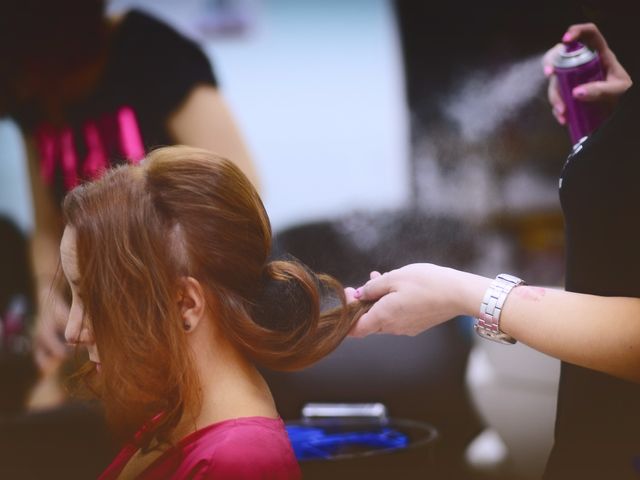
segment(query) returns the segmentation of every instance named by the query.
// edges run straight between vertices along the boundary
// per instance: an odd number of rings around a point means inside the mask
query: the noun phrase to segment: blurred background
[[[275,231],[277,251],[293,253],[314,268],[334,275],[347,284],[363,283],[371,269],[387,270],[415,261],[442,263],[492,277],[503,271],[516,273],[532,284],[559,286],[563,283],[563,233],[557,193],[558,174],[571,147],[566,130],[554,122],[546,97],[546,84],[540,64],[542,54],[560,39],[569,24],[586,20],[599,21],[597,2],[506,1],[464,2],[421,2],[402,0],[110,0],[108,10],[115,15],[136,7],[159,17],[203,46],[260,172],[263,198]],[[297,418],[304,403],[312,401],[383,401],[392,417],[426,421],[440,432],[435,459],[442,478],[539,478],[551,445],[559,363],[520,345],[505,347],[475,340],[469,319],[461,318],[414,338],[376,338],[346,341],[335,353],[309,370],[293,374],[266,372],[285,420]],[[17,128],[8,118],[0,121],[0,214],[17,227],[17,234],[28,235],[34,225],[23,147]],[[2,392],[23,391],[17,369],[3,366]],[[622,51],[625,39],[604,30],[615,51]]]

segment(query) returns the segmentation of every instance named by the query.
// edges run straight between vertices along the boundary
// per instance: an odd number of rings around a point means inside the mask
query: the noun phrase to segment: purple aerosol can
[[[604,75],[598,54],[579,42],[574,41],[564,44],[554,62],[554,68],[557,78],[561,95],[566,107],[566,116],[571,140],[574,145],[590,134],[603,123],[609,113],[608,109],[599,102],[580,101],[573,97],[572,91],[576,86],[586,83],[604,79]]]

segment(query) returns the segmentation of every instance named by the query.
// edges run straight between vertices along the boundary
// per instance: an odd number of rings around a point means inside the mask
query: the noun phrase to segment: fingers
[[[549,79],[548,92],[548,99],[552,109],[552,113],[560,125],[566,125],[566,108],[560,94],[557,79],[554,74],[554,60],[564,46],[560,42],[547,51],[544,56],[542,62],[544,73]]]
[[[366,284],[355,291],[355,298],[362,301],[374,301],[393,291],[391,281],[391,277],[389,274],[381,275],[377,272],[372,272],[370,280]]]
[[[348,335],[352,337],[361,338],[377,332],[380,330],[375,315],[371,315],[371,310],[362,316],[353,326],[350,331]]]
[[[363,298],[361,292],[359,293],[355,288],[351,287],[346,287],[344,290],[345,296],[348,304],[352,303],[359,300],[367,300],[367,298]],[[377,271],[372,271],[370,274],[370,279],[372,280],[381,276],[382,274]]]
[[[348,335],[355,337],[364,337],[372,334],[383,333],[392,333],[384,326],[388,327],[392,322],[387,321],[390,316],[386,313],[392,309],[389,304],[393,301],[393,297],[385,296],[374,304],[369,311],[362,316],[351,329]]]
[[[35,339],[34,350],[34,359],[40,371],[45,374],[52,370],[64,357],[66,352],[63,344],[61,351],[58,345],[48,343],[45,337],[40,336]]]
[[[542,61],[543,70],[546,77],[550,77],[554,72],[554,61],[563,47],[562,43],[558,43],[544,54]]]
[[[48,368],[51,363],[51,357],[45,349],[41,348],[41,346],[36,345],[34,349],[34,359],[36,364],[41,372],[45,373],[50,369]]]
[[[552,112],[557,121],[562,125],[566,125],[566,107],[561,97],[557,83],[557,79],[554,75],[550,80],[548,90],[548,98],[552,108]]]
[[[629,87],[625,81],[613,79],[609,79],[605,81],[596,81],[580,85],[573,89],[572,94],[574,97],[582,101],[596,101],[605,100],[618,97]]]
[[[68,308],[64,307],[54,308],[54,317],[39,316],[38,322],[34,336],[34,358],[40,370],[44,373],[50,369],[50,364],[56,364],[66,357],[68,350],[67,346],[63,339],[63,327],[60,323],[65,314],[68,314]]]
[[[586,83],[575,87],[572,91],[573,97],[578,100],[588,102],[608,102],[612,104],[628,89],[632,82],[628,74],[618,61],[614,53],[610,50],[604,37],[594,23],[584,23],[570,26],[562,38],[564,44],[575,41],[580,41],[599,53],[605,76],[605,80]],[[552,75],[549,87],[548,94],[553,114],[560,124],[566,124],[565,107],[559,95],[557,85],[553,85],[554,78]],[[545,54],[543,64],[546,75],[550,70],[548,66],[556,46]]]
[[[362,316],[349,332],[349,336],[358,337],[362,337],[376,333],[381,333],[382,329],[381,323],[382,317],[377,313],[384,308],[384,298],[381,299],[366,313]],[[383,275],[377,271],[370,272],[370,278],[369,282],[356,290],[349,287],[345,289],[345,293],[349,302],[359,300],[377,300],[388,292],[383,285],[377,286],[382,280]],[[352,300],[349,299],[352,295]]]
[[[603,36],[595,24],[591,23],[585,23],[581,24],[576,24],[569,27],[562,38],[563,43],[566,43],[574,41],[579,41],[594,49],[599,52],[603,52],[608,49],[607,43]]]
[[[346,287],[344,290],[345,296],[348,304],[355,302],[358,299],[355,296],[355,292],[356,292],[355,288],[351,287]]]
[[[50,356],[61,358],[65,357],[67,352],[66,344],[63,342],[55,329],[51,329],[51,330],[39,332],[37,336],[37,346],[46,352]]]
[[[60,357],[53,355],[48,351],[40,345],[41,346],[36,345],[34,352],[34,358],[35,362],[38,367],[39,371],[45,376],[50,374],[57,370],[57,369],[61,364],[65,357]]]

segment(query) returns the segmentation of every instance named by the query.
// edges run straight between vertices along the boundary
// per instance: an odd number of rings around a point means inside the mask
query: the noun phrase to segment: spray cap
[[[572,41],[564,44],[564,49],[560,49],[559,53],[554,61],[554,66],[557,68],[572,68],[587,63],[592,60],[598,55],[580,42],[576,41]]]
[[[566,43],[565,44],[565,51],[566,53],[570,53],[586,47],[581,42],[575,41],[571,41]]]

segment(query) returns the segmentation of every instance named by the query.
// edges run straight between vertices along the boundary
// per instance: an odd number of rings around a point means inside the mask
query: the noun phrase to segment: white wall
[[[207,46],[220,76],[223,90],[248,140],[263,179],[265,202],[275,228],[300,221],[333,216],[354,209],[374,209],[398,206],[408,198],[408,132],[400,49],[390,5],[386,0],[271,0],[265,2],[254,34],[242,39],[209,42]]]
[[[0,215],[7,216],[13,219],[24,232],[31,231],[33,224],[32,202],[30,194],[27,167],[24,157],[24,147],[18,130],[14,123],[6,119],[0,121]]]

